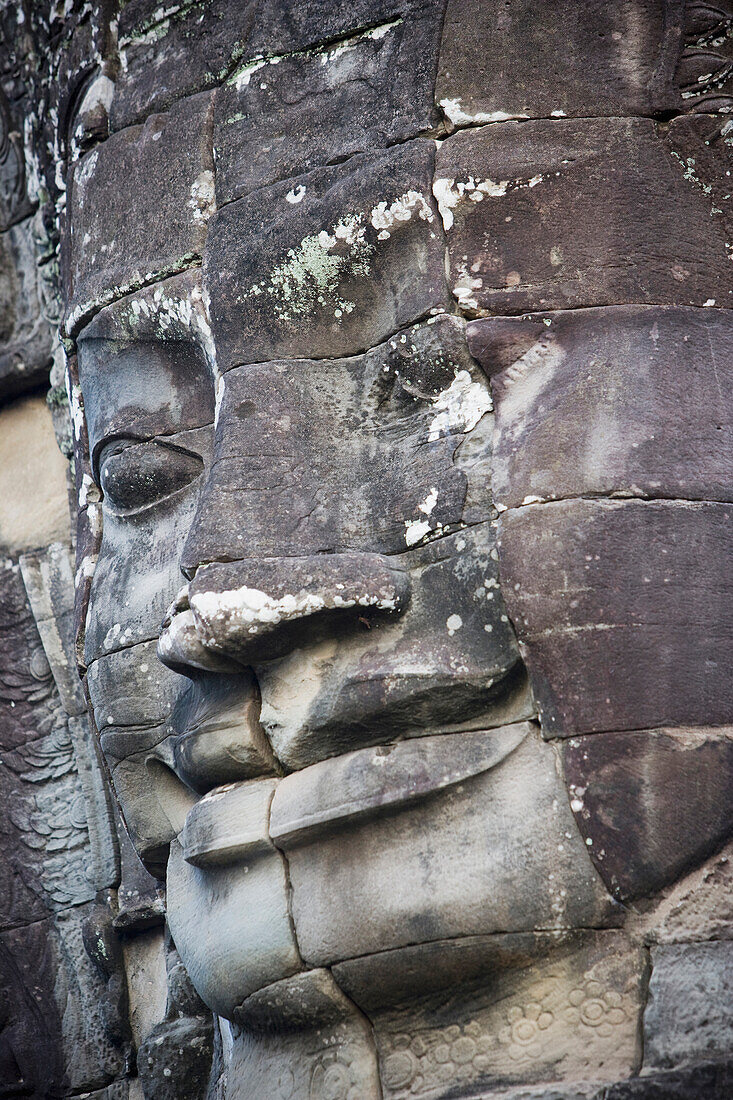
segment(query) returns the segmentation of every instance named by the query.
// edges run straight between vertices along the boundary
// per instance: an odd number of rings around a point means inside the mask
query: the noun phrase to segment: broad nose
[[[176,599],[164,623],[158,649],[161,660],[176,670],[188,666],[226,671],[231,662],[248,665],[280,657],[303,644],[372,615],[383,617],[399,614],[409,602],[410,586],[408,573],[381,554],[354,552],[295,558],[274,558],[202,565]]]

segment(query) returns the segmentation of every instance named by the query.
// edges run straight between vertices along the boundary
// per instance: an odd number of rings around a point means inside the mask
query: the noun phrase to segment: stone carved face
[[[337,133],[313,119],[309,146],[283,137],[272,101],[295,77],[350,89],[350,66],[381,66],[396,23],[337,50],[243,70],[219,91],[188,96],[138,126],[125,125],[76,169],[70,203],[68,328],[78,339],[78,380],[74,382],[81,526],[79,573],[89,700],[128,828],[149,868],[167,874],[169,920],[178,949],[205,1001],[224,1017],[245,1021],[260,990],[296,975],[336,966],[342,986],[360,987],[347,961],[459,937],[605,927],[619,921],[618,904],[659,890],[717,846],[729,827],[723,797],[729,741],[715,729],[730,718],[730,699],[715,680],[721,636],[722,530],[729,517],[730,463],[716,443],[726,415],[715,372],[730,359],[731,331],[723,311],[699,307],[726,300],[725,273],[701,193],[689,196],[674,159],[701,139],[694,115],[660,135],[650,121],[613,118],[494,123],[432,140],[434,67],[419,68],[414,102],[362,133],[358,98],[343,105]],[[635,183],[652,227],[621,216],[599,243],[576,212],[615,203],[613,157],[641,167]],[[655,243],[674,233],[665,196],[671,189],[688,203],[690,248],[706,260],[681,277]],[[669,803],[692,759],[705,781],[684,810]],[[439,49],[438,19],[421,9],[413,48]],[[619,275],[621,257],[650,254],[642,280]],[[467,122],[443,65],[440,70],[452,123]],[[137,205],[135,179],[159,184],[157,206]],[[461,57],[459,22],[448,24],[443,48]],[[687,578],[702,561],[705,584],[691,592]],[[709,395],[704,412],[689,399],[690,389]]]

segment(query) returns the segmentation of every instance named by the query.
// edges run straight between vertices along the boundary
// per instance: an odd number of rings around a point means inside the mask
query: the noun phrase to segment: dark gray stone
[[[726,1060],[702,1062],[683,1069],[678,1069],[634,1078],[605,1087],[593,1095],[593,1100],[728,1100],[733,1092],[733,1062]]]
[[[629,306],[619,306],[517,318],[483,319],[468,323],[467,334],[471,350],[492,377],[492,390],[497,410],[491,483],[497,508],[517,507],[527,500],[548,500],[623,492],[654,497],[730,500],[733,493],[733,376],[733,325],[728,311]]]
[[[141,1045],[137,1057],[138,1072],[145,1100],[179,1100],[184,1096],[189,1100],[205,1100],[211,1070],[213,1027],[211,1016],[198,1018],[184,1016],[157,1025]]]
[[[730,197],[719,198],[678,148],[688,145],[687,122],[673,122],[665,135],[650,119],[563,119],[503,123],[453,135],[444,142],[437,156],[435,191],[446,223],[450,262],[449,281],[459,305],[472,312],[520,313],[531,310],[631,303],[728,306],[733,300],[725,241]],[[729,148],[719,139],[706,149],[706,158],[721,181],[730,166]]]
[[[204,4],[161,5],[157,0],[134,0],[124,5],[120,17],[120,45],[123,64],[117,82],[111,113],[113,128],[120,129],[142,119],[148,112],[166,109],[176,100],[223,81],[238,65],[256,59],[292,53],[410,17],[416,6],[414,0],[313,0],[306,9],[298,0],[270,0],[232,4],[225,0],[209,0]],[[443,0],[436,0],[438,19],[442,11]]]
[[[623,902],[652,894],[673,883],[721,847],[733,832],[733,729],[720,730],[682,729],[599,734],[569,739],[562,744],[563,765],[573,811],[595,865],[609,889]]]
[[[548,4],[541,0],[512,0],[497,7],[477,0],[450,0],[446,14],[436,95],[448,118],[458,125],[520,117],[652,115],[678,107],[681,101],[673,79],[683,37],[683,5],[675,0],[590,0],[580,7],[571,0]]]
[[[684,1066],[696,1062],[729,1057],[733,1038],[733,1023],[730,1010],[733,997],[733,943],[724,941],[702,944],[668,945],[652,948],[652,972],[649,987],[649,998],[644,1016],[644,1072],[651,1072]]]
[[[355,157],[345,165],[317,170],[302,177],[264,189],[224,207],[212,221],[204,267],[219,368],[223,372],[236,365],[291,357],[308,358],[351,355],[363,351],[445,303],[443,239],[431,192],[434,150],[430,142],[414,141],[391,152]]]
[[[150,116],[144,126],[129,127],[83,157],[74,171],[68,200],[72,229],[69,246],[65,324],[69,334],[75,335],[92,310],[147,283],[180,270],[201,254],[214,199],[211,95],[206,93],[175,104],[169,113]]]
[[[442,15],[442,3],[406,3],[407,15],[334,45],[244,64],[217,93],[215,120],[216,193],[220,205],[266,184],[296,176],[311,169],[401,141],[434,127],[438,117],[433,105],[433,88]]]
[[[616,500],[576,500],[512,508],[500,516],[499,549],[503,593],[530,673],[546,737],[572,736],[578,733],[673,726],[710,726],[732,723],[733,695],[725,669],[731,641],[729,585],[731,573],[730,504]]]
[[[5,232],[0,232],[0,399],[30,390],[42,384],[48,377],[52,359],[53,345],[51,325],[44,315],[43,291],[34,239],[35,220],[28,218],[14,224]],[[0,150],[2,143],[2,119],[0,115]]]

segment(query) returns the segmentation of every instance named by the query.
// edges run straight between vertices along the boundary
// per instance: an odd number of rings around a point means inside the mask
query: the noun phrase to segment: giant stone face
[[[332,5],[305,22],[264,5],[250,36],[229,77],[213,90],[188,87],[171,54],[170,92],[147,113],[133,27],[112,113],[117,132],[76,164],[68,203],[67,328],[79,351],[72,387],[79,496],[78,615],[90,706],[130,835],[149,869],[167,879],[169,928],[204,1001],[233,1025],[255,1096],[260,1065],[298,1064],[318,1096],[371,1096],[379,1086],[361,1011],[373,1025],[385,1096],[424,1095],[443,1096],[446,1063],[466,1096],[486,1081],[523,1081],[523,1043],[544,1072],[625,1075],[633,1070],[645,959],[621,927],[629,905],[668,886],[718,847],[730,830],[731,691],[720,658],[731,638],[724,597],[730,583],[730,263],[723,244],[725,142],[710,142],[714,116],[681,112],[655,4],[641,4],[624,57],[617,46],[629,4],[589,5],[607,29],[593,46],[603,81],[586,87],[588,29],[571,20],[567,79],[524,80],[519,36],[531,13],[490,16],[491,4],[439,3]],[[327,1033],[350,1057],[325,1063],[283,1040],[275,1053],[251,1037]]]

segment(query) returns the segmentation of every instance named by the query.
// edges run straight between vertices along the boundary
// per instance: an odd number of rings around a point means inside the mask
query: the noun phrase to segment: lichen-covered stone
[[[210,94],[201,94],[173,106],[168,114],[151,115],[143,125],[129,128],[86,154],[79,162],[70,181],[69,204],[73,227],[68,249],[66,329],[75,335],[92,310],[145,284],[180,270],[202,253],[208,220],[215,206],[212,148],[212,106]]]
[[[212,220],[204,267],[219,369],[225,371],[236,365],[293,357],[306,358],[353,355],[375,345],[406,325],[445,305],[442,229],[432,196],[433,146],[417,140],[390,152],[354,157],[342,166],[318,169],[294,180],[273,185],[225,206]]]
[[[442,11],[440,2],[405,4],[404,15],[329,46],[244,63],[217,92],[215,124],[216,188],[219,205],[264,185],[296,176],[319,166],[402,141],[434,127],[438,117],[433,105],[433,88]],[[342,124],[345,117],[352,120],[347,127]]]
[[[728,306],[733,300],[726,243],[730,193],[717,197],[706,178],[713,171],[720,181],[729,167],[728,146],[720,139],[705,148],[706,176],[698,174],[695,158],[688,162],[686,122],[672,124],[666,134],[650,118],[568,119],[502,123],[451,135],[438,152],[434,188],[447,229],[450,286],[458,305],[472,312],[510,313],[628,303]]]

